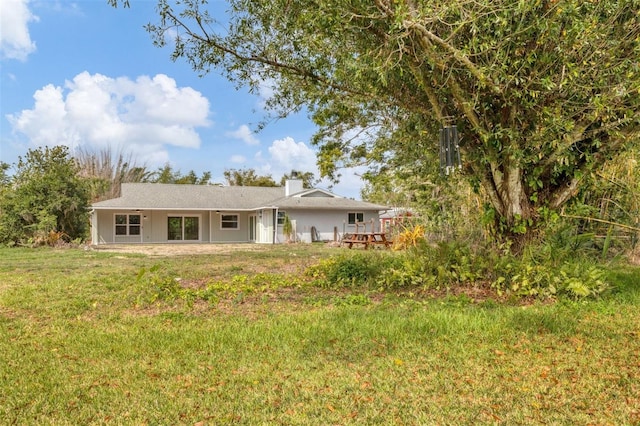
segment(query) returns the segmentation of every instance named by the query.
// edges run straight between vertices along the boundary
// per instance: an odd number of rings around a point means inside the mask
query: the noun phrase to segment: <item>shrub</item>
[[[604,274],[602,270],[595,266],[582,261],[564,262],[559,265],[555,265],[549,262],[543,263],[536,263],[530,259],[520,259],[510,258],[498,264],[493,271],[493,281],[492,286],[502,293],[506,291],[519,296],[530,296],[538,298],[554,298],[560,296],[564,296],[575,299],[597,296],[609,288],[608,284],[604,279]]]
[[[364,251],[352,251],[320,260],[316,265],[312,265],[306,270],[305,274],[314,279],[317,285],[327,288],[334,288],[368,286],[375,285],[377,279],[386,269],[390,268],[397,263],[397,257],[388,252]]]
[[[422,244],[403,252],[349,252],[326,259],[307,269],[306,274],[315,279],[317,285],[329,288],[344,288],[365,287],[388,290],[420,288],[449,288],[457,286],[485,284],[491,286],[500,294],[510,294],[520,297],[531,297],[543,299],[562,297],[577,299],[597,296],[608,288],[602,272],[598,267],[579,260],[555,260],[547,258],[549,253],[541,249],[538,254],[520,258],[512,255],[506,247],[501,252],[485,248],[473,249],[467,245],[455,242],[432,245]]]
[[[295,242],[295,239],[293,235],[293,225],[290,218],[288,214],[285,214],[284,219],[283,227],[282,229],[283,233],[286,238],[287,242],[291,242],[291,241]]]
[[[16,172],[9,184],[0,186],[0,243],[13,245],[20,244],[33,245],[48,238],[50,232],[67,234],[70,239],[85,238],[87,229],[89,198],[87,182],[78,176],[78,166],[69,155],[67,146],[29,150],[25,158],[20,158],[16,166]]]
[[[478,271],[484,269],[476,262],[481,258],[473,255],[470,248],[459,243],[446,243],[442,242],[434,246],[430,246],[426,244],[421,244],[403,254],[396,266],[383,270],[377,284],[382,288],[391,289],[420,286],[433,287],[447,287],[467,283],[473,283],[480,278]]]

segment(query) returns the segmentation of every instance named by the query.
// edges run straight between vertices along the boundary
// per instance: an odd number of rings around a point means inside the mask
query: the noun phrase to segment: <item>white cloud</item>
[[[32,14],[28,7],[29,0],[1,0],[0,9],[0,56],[4,59],[16,59],[21,61],[25,61],[28,55],[36,50],[36,44],[31,39],[28,28],[28,22],[38,22],[38,17]]]
[[[255,136],[255,135],[248,126],[243,124],[237,130],[225,133],[227,136],[232,138],[237,139],[242,141],[248,145],[252,146],[261,144],[260,142]]]
[[[360,176],[366,171],[366,167],[359,167],[355,168],[347,168],[339,170],[340,178],[338,183],[334,184],[325,178],[319,184],[320,187],[330,187],[332,191],[339,195],[350,198],[360,199],[360,192],[364,184]]]
[[[230,162],[233,163],[238,164],[242,164],[246,163],[247,160],[245,156],[239,155],[234,155],[230,158]]]
[[[282,139],[275,140],[268,149],[268,155],[266,158],[261,151],[255,154],[254,160],[261,165],[258,169],[259,174],[270,174],[277,182],[281,176],[294,170],[305,172],[312,172],[317,179],[319,175],[317,164],[316,152],[303,142],[296,142],[292,137],[286,137]],[[317,186],[321,188],[326,188],[330,189],[337,194],[342,196],[359,199],[360,193],[363,183],[359,175],[365,171],[365,167],[342,169],[340,172],[341,177],[339,183],[334,185],[324,178]]]
[[[305,172],[312,171],[317,175],[316,158],[316,153],[303,142],[295,142],[293,138],[289,137],[283,139],[275,140],[268,149],[270,158],[269,163],[269,167],[272,173],[280,175],[291,172],[292,169]]]
[[[179,32],[175,29],[177,28],[170,27],[165,30],[163,34],[164,42],[171,46],[172,50],[175,46],[176,40],[179,36]]]
[[[73,148],[81,145],[90,148],[113,146],[126,149],[142,157],[152,165],[168,161],[167,146],[199,148],[201,141],[195,128],[209,126],[209,102],[202,94],[188,87],[180,88],[172,78],[160,74],[153,77],[142,76],[133,81],[125,77],[115,79],[102,75],[83,72],[61,87],[49,84],[34,93],[34,108],[6,116],[13,127],[13,132],[25,135],[34,146],[65,144]]]
[[[276,88],[276,81],[273,79],[266,79],[260,81],[258,88],[258,100],[257,104],[260,109],[266,109],[266,106],[269,100],[274,96]]]

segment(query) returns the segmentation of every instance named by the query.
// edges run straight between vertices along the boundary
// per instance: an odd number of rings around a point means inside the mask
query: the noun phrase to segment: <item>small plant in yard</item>
[[[159,301],[168,302],[178,300],[183,300],[190,304],[194,302],[195,298],[195,294],[188,289],[182,287],[180,278],[174,273],[165,269],[164,270],[160,264],[156,264],[147,269],[145,268],[140,269],[137,276],[137,282],[143,284],[143,291],[144,297],[148,303],[155,303]]]
[[[283,228],[283,233],[286,238],[287,243],[288,242],[292,242],[293,232],[293,228],[291,220],[287,213],[284,217]]]
[[[362,294],[352,294],[344,296],[335,298],[333,302],[335,306],[365,306],[371,304],[371,300],[369,296]]]
[[[377,278],[386,269],[397,263],[397,258],[388,252],[368,251],[351,251],[346,253],[342,253],[325,259],[321,259],[318,263],[307,268],[305,274],[316,282],[317,285],[324,288],[335,288],[369,286],[375,285]]]
[[[410,248],[414,248],[425,242],[425,229],[424,225],[411,223],[407,225],[403,225],[402,230],[393,237],[393,244],[392,248],[395,250],[405,250]]]

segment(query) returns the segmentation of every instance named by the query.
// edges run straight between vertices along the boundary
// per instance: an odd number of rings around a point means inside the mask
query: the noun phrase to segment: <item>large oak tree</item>
[[[279,115],[306,108],[319,128],[314,141],[320,147],[319,162],[323,176],[334,176],[339,167],[350,164],[369,164],[374,176],[390,167],[416,166],[416,173],[428,173],[434,168],[418,166],[420,161],[434,162],[438,148],[437,130],[444,122],[455,123],[462,134],[463,171],[483,193],[491,207],[502,235],[514,241],[516,249],[524,244],[546,212],[556,210],[574,196],[585,176],[616,154],[637,143],[640,120],[640,0],[229,0],[227,12],[217,16],[202,0],[171,1],[158,0],[159,22],[147,26],[157,45],[174,45],[173,59],[184,58],[202,75],[215,68],[233,81],[256,90],[267,81],[276,89],[267,104]]]

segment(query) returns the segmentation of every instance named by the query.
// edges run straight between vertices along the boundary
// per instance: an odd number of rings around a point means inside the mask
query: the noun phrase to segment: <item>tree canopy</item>
[[[172,166],[167,162],[163,167],[157,169],[157,171],[150,173],[148,177],[143,181],[153,183],[176,184],[206,185],[210,183],[211,175],[210,171],[203,172],[202,176],[198,177],[195,171],[191,170],[187,173],[183,174],[178,170],[174,170]]]
[[[30,149],[24,158],[20,157],[16,167],[16,173],[0,191],[0,242],[11,244],[30,241],[45,240],[51,231],[72,239],[83,238],[88,224],[89,193],[87,181],[80,177],[78,165],[69,154],[67,147],[58,146],[51,148]]]
[[[285,186],[287,180],[295,179],[303,181],[303,188],[308,189],[313,188],[317,181],[313,173],[311,172],[304,172],[294,169],[289,173],[285,173],[282,177],[280,181],[280,186]]]
[[[616,154],[639,144],[640,116],[640,0],[432,0],[321,0],[311,1],[269,0],[230,0],[227,15],[214,15],[203,0],[176,1],[158,0],[159,21],[147,26],[156,45],[164,46],[175,33],[173,59],[185,58],[200,75],[216,69],[229,79],[257,91],[264,80],[272,83],[276,91],[266,104],[277,114],[284,115],[305,106],[319,129],[312,141],[320,147],[318,159],[322,176],[334,177],[342,165],[367,164],[369,179],[396,173],[428,176],[436,173],[438,127],[455,123],[462,137],[463,172],[484,196],[498,231],[519,246],[541,220],[573,197],[588,176]]]
[[[1,191],[2,187],[8,185],[10,180],[8,173],[8,171],[10,168],[10,164],[0,161],[0,189]]]
[[[92,201],[97,201],[119,197],[122,183],[143,182],[171,184],[182,184],[205,185],[210,184],[211,172],[207,171],[198,176],[195,171],[191,170],[184,175],[180,170],[176,170],[168,163],[152,172],[145,164],[141,164],[132,154],[121,151],[115,153],[108,147],[95,152],[85,149],[78,149],[75,154],[75,159],[78,163],[80,176],[88,181]]]
[[[249,186],[272,187],[278,186],[277,184],[270,175],[258,175],[254,169],[225,169],[223,174],[229,186]]]
[[[223,174],[228,185],[233,186],[253,186],[268,187],[285,186],[286,180],[293,179],[303,180],[303,188],[313,188],[315,181],[314,174],[311,172],[302,172],[297,170],[293,170],[289,173],[285,173],[280,180],[279,184],[275,181],[271,175],[258,175],[255,169],[225,169]]]

